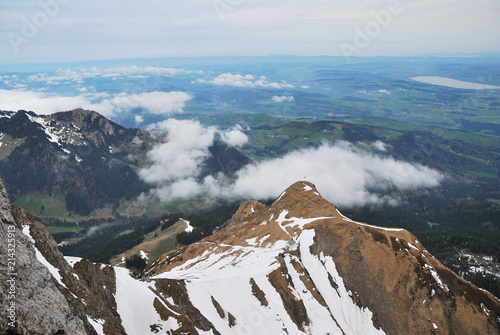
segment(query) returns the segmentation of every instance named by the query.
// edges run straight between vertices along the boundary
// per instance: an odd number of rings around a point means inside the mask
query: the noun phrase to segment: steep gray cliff
[[[89,330],[81,319],[74,315],[72,308],[64,295],[61,291],[60,284],[56,282],[47,267],[41,264],[37,257],[33,242],[23,231],[29,232],[32,221],[20,209],[11,207],[4,186],[0,183],[0,299],[2,316],[0,320],[0,330],[10,334],[86,334]]]
[[[10,205],[5,189],[0,180],[0,300],[1,306],[0,333],[9,334],[101,334],[101,328],[109,328],[109,334],[125,334],[117,311],[111,302],[115,278],[113,269],[108,266],[95,265],[87,260],[78,261],[77,272],[68,264],[59,251],[56,244],[43,225],[36,221],[32,215],[18,207]],[[107,291],[101,287],[100,291],[95,288],[95,283],[107,283]]]

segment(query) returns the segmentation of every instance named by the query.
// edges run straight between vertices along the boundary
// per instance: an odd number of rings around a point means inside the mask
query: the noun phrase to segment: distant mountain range
[[[500,334],[500,300],[459,277],[433,257],[416,237],[404,229],[379,227],[354,221],[342,215],[336,207],[322,198],[312,183],[296,182],[281,194],[270,206],[254,201],[244,202],[234,216],[215,234],[189,246],[177,249],[158,258],[136,279],[126,269],[92,262],[85,259],[63,256],[46,230],[32,215],[9,203],[5,190],[0,182],[0,244],[4,249],[12,239],[16,241],[15,263],[8,262],[12,275],[7,279],[5,271],[1,273],[0,288],[11,295],[2,294],[2,305],[9,316],[0,318],[0,329],[11,334],[246,334]],[[0,259],[1,268],[7,268],[7,256]]]
[[[146,154],[159,139],[146,130],[125,128],[92,111],[78,109],[42,116],[26,111],[10,112],[0,111],[0,175],[13,201],[23,195],[36,194],[64,194],[67,211],[85,215],[108,204],[117,204],[120,199],[131,199],[148,190],[152,187],[139,178],[137,171],[147,163]],[[207,159],[200,177],[221,172],[228,174],[235,171],[251,161],[233,147],[229,147],[224,143],[216,141],[209,151],[211,156]]]

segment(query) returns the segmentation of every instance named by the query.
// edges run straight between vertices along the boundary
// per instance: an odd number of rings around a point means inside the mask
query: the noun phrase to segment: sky
[[[138,58],[211,56],[259,56],[281,54],[308,55],[340,55],[357,56],[500,52],[500,0],[464,0],[188,0],[184,1],[160,0],[139,1],[135,0],[34,0],[12,1],[0,0],[2,19],[0,23],[0,65],[19,63],[51,63]]]

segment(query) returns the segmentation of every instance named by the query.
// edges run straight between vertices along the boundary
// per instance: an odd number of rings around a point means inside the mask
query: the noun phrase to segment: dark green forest
[[[138,219],[132,219],[120,218],[112,222],[106,223],[100,226],[87,229],[84,233],[80,233],[84,238],[77,243],[60,247],[61,252],[65,255],[83,257],[88,259],[94,262],[109,263],[110,259],[119,254],[139,244],[143,241],[145,235],[153,231],[159,227],[164,230],[176,223],[181,217],[189,221],[191,225],[195,228],[192,233],[182,233],[177,236],[177,243],[184,245],[190,244],[210,235],[236,212],[238,204],[232,203],[219,206],[213,209],[202,212],[188,214],[174,213],[151,219],[146,217]],[[98,220],[93,220],[78,224],[80,225],[87,226]]]

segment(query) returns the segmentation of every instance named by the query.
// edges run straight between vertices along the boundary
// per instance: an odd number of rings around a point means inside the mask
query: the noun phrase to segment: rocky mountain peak
[[[321,329],[335,333],[386,333],[390,334],[467,333],[473,331],[498,333],[500,326],[500,301],[490,294],[475,287],[455,274],[430,255],[414,235],[403,229],[378,227],[351,220],[341,214],[335,206],[322,198],[313,184],[301,181],[293,184],[268,207],[254,201],[245,202],[223,229],[199,242],[162,256],[147,269],[144,275],[158,283],[167,280],[187,280],[193,293],[210,294],[208,298],[226,302],[222,315],[237,315],[234,322],[241,322],[242,312],[225,294],[231,295],[231,285],[242,285],[233,294],[250,288],[254,297],[265,307],[270,295],[278,293],[280,303],[288,315],[282,319],[292,320],[285,329],[315,334]],[[313,316],[322,313],[329,316],[315,321]]]
[[[280,212],[285,209],[288,213],[288,216],[295,217],[313,218],[316,217],[333,217],[338,214],[335,205],[324,199],[317,190],[315,185],[306,181],[297,181],[280,194],[280,196],[275,200],[271,206],[272,210],[276,212]]]
[[[111,121],[95,111],[80,109],[76,109],[71,111],[55,113],[44,118],[46,121],[59,122],[69,125],[73,125],[83,130],[92,131],[101,130],[106,136],[115,136],[126,131],[127,129]]]

